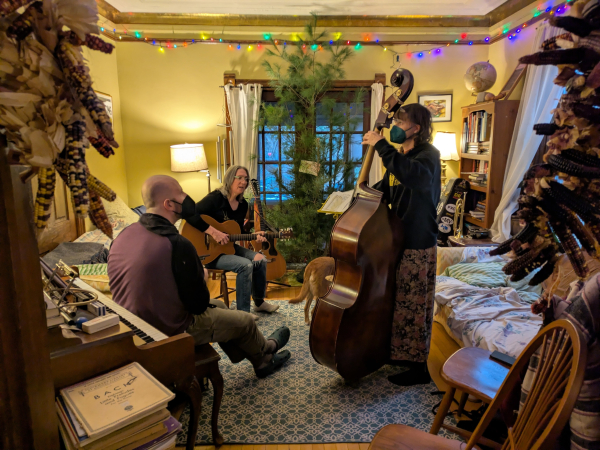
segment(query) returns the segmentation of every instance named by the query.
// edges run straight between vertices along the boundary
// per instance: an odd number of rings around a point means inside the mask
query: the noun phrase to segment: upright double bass
[[[404,235],[401,221],[382,200],[382,193],[368,186],[368,177],[375,149],[369,145],[358,179],[352,204],[335,224],[332,230],[330,244],[330,254],[335,260],[335,273],[333,283],[328,293],[317,301],[311,325],[309,338],[311,353],[316,361],[336,372],[349,381],[355,381],[375,371],[385,364],[389,357],[395,290],[395,270],[404,249]],[[391,77],[391,85],[398,88],[387,100],[379,113],[374,129],[379,132],[385,127],[390,128],[394,114],[411,94],[414,82],[412,74],[404,69],[398,69]]]

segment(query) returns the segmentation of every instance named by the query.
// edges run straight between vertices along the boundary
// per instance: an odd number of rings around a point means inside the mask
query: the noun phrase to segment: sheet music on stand
[[[344,213],[348,209],[352,202],[353,198],[353,190],[342,192],[335,192],[330,195],[322,206],[318,211],[319,212],[327,214],[332,214],[338,216]]]

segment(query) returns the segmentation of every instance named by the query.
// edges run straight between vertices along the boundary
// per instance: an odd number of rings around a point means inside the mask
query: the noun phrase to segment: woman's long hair
[[[222,186],[218,189],[228,200],[231,193],[231,188],[236,174],[239,169],[243,169],[246,173],[246,175],[249,179],[249,172],[247,168],[243,166],[239,165],[233,165],[225,173]],[[243,199],[243,194],[237,195],[237,200],[240,201]],[[248,183],[249,186],[249,180]]]

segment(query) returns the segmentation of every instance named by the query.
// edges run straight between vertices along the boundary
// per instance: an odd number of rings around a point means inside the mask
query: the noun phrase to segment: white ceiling
[[[473,15],[484,15],[502,4],[507,0],[355,0],[327,0],[302,2],[301,0],[148,0],[106,0],[120,12],[145,13],[188,13],[262,15],[307,15],[314,12],[324,15],[345,15],[406,16]]]

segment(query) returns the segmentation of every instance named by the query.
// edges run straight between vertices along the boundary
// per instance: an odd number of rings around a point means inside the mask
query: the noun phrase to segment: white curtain
[[[533,130],[533,126],[538,123],[549,123],[552,119],[552,110],[556,108],[562,88],[552,82],[559,72],[556,66],[540,66],[528,65],[523,92],[513,134],[506,167],[502,198],[495,212],[494,221],[491,228],[492,240],[496,242],[502,242],[511,237],[511,217],[518,207],[517,201],[520,191],[518,187],[530,165],[542,141],[542,136],[538,136]],[[542,42],[561,33],[561,29],[550,26],[547,22],[538,27],[533,47],[531,53],[539,52]]]
[[[256,125],[259,118],[259,114],[261,102],[262,85],[258,84],[253,84],[249,85],[242,85],[236,86],[226,85],[225,89],[231,122],[233,138],[233,160],[231,164],[241,165],[247,167],[250,172],[250,179],[257,177],[258,150],[258,129]]]
[[[371,126],[370,130],[373,130],[377,118],[383,104],[384,86],[380,83],[374,83],[371,87],[372,90],[371,95]],[[383,178],[383,166],[381,158],[376,151],[375,152],[369,175],[369,185],[372,186]]]

